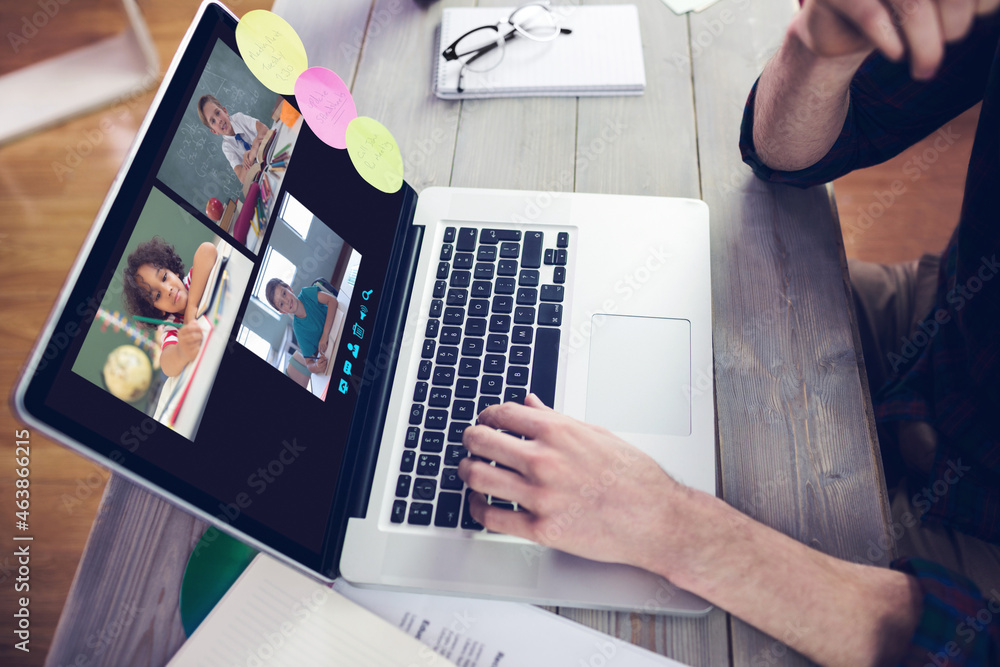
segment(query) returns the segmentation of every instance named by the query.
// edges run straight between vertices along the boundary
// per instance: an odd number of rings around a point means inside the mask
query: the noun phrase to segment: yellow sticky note
[[[398,145],[389,131],[377,121],[369,117],[359,116],[349,123],[346,130],[347,151],[353,164],[360,175],[375,188],[387,193],[394,193],[401,188],[403,181],[403,161]]]
[[[261,83],[274,92],[281,94],[293,94],[295,82],[299,75],[308,68],[307,56],[302,42],[296,32],[284,19],[269,11],[263,10],[253,10],[244,15],[237,24],[236,33],[237,44],[241,55],[248,67]]]

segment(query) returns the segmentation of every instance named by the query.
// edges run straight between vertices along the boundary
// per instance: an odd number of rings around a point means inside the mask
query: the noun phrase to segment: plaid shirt
[[[752,131],[756,83],[750,93],[743,120],[740,144],[744,160],[762,180],[805,187],[827,182],[851,171],[886,161],[935,131],[934,147],[904,164],[900,183],[915,183],[955,138],[946,123],[982,99],[983,103],[967,176],[963,205],[958,225],[942,256],[935,305],[897,355],[888,358],[896,373],[875,395],[875,415],[879,421],[927,421],[938,431],[939,444],[929,476],[918,482],[912,504],[928,519],[936,520],[992,543],[1000,543],[1000,262],[1000,205],[995,189],[1000,186],[1000,14],[979,20],[968,38],[947,48],[942,69],[931,82],[914,82],[908,75],[908,62],[893,64],[876,53],[861,66],[850,86],[851,103],[840,135],[826,156],[814,165],[796,172],[776,172],[762,163],[753,146]],[[944,570],[909,564],[900,565],[920,577],[925,593],[925,613],[906,664],[936,664],[929,656],[953,640],[946,629],[964,610],[990,608],[975,589],[956,584]],[[1000,664],[1000,642],[995,631],[1000,621],[1000,595],[993,601],[992,664]],[[945,664],[985,664],[985,648],[965,661],[946,653]],[[991,646],[986,632],[979,632],[977,645]],[[963,640],[955,645],[964,652],[969,647]]]

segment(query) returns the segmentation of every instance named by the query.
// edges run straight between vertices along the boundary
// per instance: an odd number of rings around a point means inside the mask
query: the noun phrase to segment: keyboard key
[[[425,526],[430,525],[432,519],[433,505],[428,503],[414,502],[410,508],[408,519],[408,523],[414,525],[421,525]]]
[[[543,303],[539,307],[539,311],[538,324],[545,326],[560,326],[562,319],[562,311],[563,307],[561,304]]]
[[[555,253],[554,249],[545,249],[544,256],[544,265],[553,265],[555,262]]]
[[[443,298],[446,292],[447,288],[447,282],[444,280],[439,280],[435,282],[432,295],[434,299],[439,299]]]
[[[536,334],[530,391],[538,396],[546,406],[553,407],[554,397],[559,348],[560,330],[555,328],[540,327]]]
[[[553,274],[553,281],[556,283],[561,284],[565,283],[566,279],[566,271],[565,267],[555,267]]]
[[[428,405],[435,407],[448,407],[451,401],[451,388],[436,386],[430,390],[430,395],[428,401]]]
[[[497,276],[513,276],[517,275],[518,269],[518,264],[516,260],[500,260],[497,265]]]
[[[507,242],[501,243],[500,248],[499,257],[509,259],[517,259],[520,253],[520,246],[518,243]]]
[[[464,446],[458,445],[448,445],[445,450],[444,457],[444,464],[447,466],[458,466],[459,462],[468,455],[468,450],[466,450]]]
[[[514,505],[512,502],[500,499],[492,499],[490,503],[492,506],[512,511],[514,510]]]
[[[512,387],[507,389],[504,394],[504,402],[514,402],[523,404],[527,394],[527,390],[523,388],[516,388]]]
[[[528,369],[522,366],[512,366],[508,368],[507,377],[507,383],[511,385],[520,386],[527,386],[529,381],[528,374]]]
[[[433,372],[433,376],[432,383],[437,386],[451,386],[454,380],[455,373],[455,369],[451,367],[436,367]]]
[[[456,253],[453,260],[453,267],[456,269],[470,269],[473,265],[474,257],[472,253],[467,252],[465,253]]]
[[[558,266],[566,266],[568,259],[568,251],[564,249],[555,249],[555,264]]]
[[[452,408],[451,417],[453,420],[470,421],[474,419],[476,415],[475,410],[475,405],[473,401],[456,400]]]
[[[511,342],[517,344],[531,344],[533,336],[533,331],[532,327],[526,326],[515,326],[512,333]]]
[[[535,315],[535,307],[523,306],[515,308],[513,319],[514,323],[519,324],[530,324],[534,323]]]
[[[459,378],[455,390],[455,394],[456,398],[474,398],[478,391],[478,380],[467,378]]]
[[[519,285],[526,287],[536,287],[539,283],[540,277],[540,273],[538,270],[530,269],[523,269],[519,272],[518,281]]]
[[[440,326],[440,319],[429,319],[425,328],[425,336],[428,338],[436,338],[438,334]]]
[[[458,374],[461,377],[478,377],[481,371],[481,360],[473,357],[463,357],[459,363]]]
[[[493,405],[497,405],[501,403],[500,397],[486,396],[482,396],[479,400],[477,407],[477,413],[480,413],[488,407]]]
[[[409,494],[411,479],[411,475],[401,474],[398,479],[395,493],[398,498],[406,498]]]
[[[437,364],[446,365],[454,365],[458,362],[459,354],[459,348],[450,346],[442,346],[438,349],[437,356]]]
[[[498,374],[503,373],[506,365],[506,360],[504,356],[499,354],[487,354],[484,360],[483,370],[487,373],[494,373]]]
[[[476,280],[492,280],[494,276],[494,265],[490,263],[477,263],[473,275]]]
[[[446,428],[448,414],[446,410],[436,409],[428,409],[426,415],[424,425],[426,429],[443,430]],[[425,433],[424,437],[426,438],[427,434]]]
[[[437,489],[437,483],[436,479],[418,478],[414,481],[413,488],[413,496],[414,500],[433,500]]]
[[[543,236],[543,232],[527,232],[525,236],[523,251],[521,259],[523,267],[528,268],[536,269],[540,267],[541,263]]]
[[[430,360],[422,360],[418,367],[418,380],[425,380],[429,379],[431,373],[432,363]]]
[[[487,323],[486,319],[479,317],[471,317],[466,321],[465,330],[465,335],[470,336],[482,336],[486,335]]]
[[[530,306],[535,304],[537,302],[538,294],[538,290],[535,288],[522,288],[524,287],[518,289],[516,299],[516,303],[519,305],[526,305]]]
[[[433,318],[440,318],[443,311],[443,300],[436,299],[432,301],[429,313],[429,316]]]
[[[456,227],[446,227],[444,234],[443,243],[452,243],[455,241],[456,233]]]
[[[481,246],[478,249],[476,256],[476,260],[480,262],[492,262],[496,260],[497,256],[497,248],[494,246]]]
[[[466,489],[463,503],[461,523],[461,528],[468,530],[472,530],[479,531],[483,530],[483,526],[473,519],[469,510],[470,494],[472,493],[471,489]]]
[[[449,425],[447,438],[449,443],[461,443],[464,430],[471,424],[467,423],[462,423],[454,422]],[[464,447],[462,447],[463,451]]]
[[[511,346],[509,358],[511,364],[520,365],[528,365],[530,362],[531,348],[526,346]]]
[[[433,358],[435,351],[436,344],[434,340],[428,339],[424,341],[422,349],[421,356],[424,359],[429,359]]]
[[[434,521],[434,525],[438,527],[457,527],[461,514],[460,510],[462,497],[460,493],[443,493],[439,495]],[[442,481],[442,488],[446,488],[443,479]],[[458,491],[462,486],[458,486]]]
[[[511,317],[508,315],[491,315],[490,320],[489,331],[495,333],[505,333],[510,330],[511,321]]]
[[[560,285],[543,285],[540,290],[540,299],[544,302],[562,302],[564,295],[564,287]]]
[[[420,404],[414,404],[411,408],[409,423],[413,425],[419,425],[423,419],[424,406]]]
[[[454,271],[451,275],[449,283],[448,283],[450,287],[456,287],[463,288],[470,287],[472,275],[470,271]]]
[[[485,342],[483,338],[473,337],[468,337],[463,341],[462,348],[462,355],[471,356],[482,356],[484,350]]]
[[[405,520],[406,506],[406,501],[398,499],[394,501],[390,518],[392,523],[401,523]]]
[[[460,307],[446,307],[442,320],[443,319],[444,324],[460,326],[464,321],[464,315],[465,317],[464,309]]]
[[[445,243],[442,247],[440,255],[440,260],[445,261],[450,261],[453,254],[454,246],[449,243]]]
[[[441,457],[433,454],[421,454],[417,461],[417,474],[435,477],[439,474]],[[417,485],[424,481],[418,478]],[[415,488],[415,498],[416,496],[416,486]],[[443,439],[443,434],[441,434]]]
[[[421,381],[422,382],[417,382],[414,390],[413,401],[416,402],[423,402],[426,398],[428,391],[428,383]]]
[[[469,304],[468,315],[471,317],[486,317],[489,313],[489,301],[485,299],[473,299]]]
[[[450,263],[446,261],[441,261],[438,266],[436,277],[439,279],[447,279],[449,275],[450,271]]]
[[[480,242],[486,244],[495,244],[502,241],[520,241],[522,233],[518,230],[498,229],[483,229],[481,235]]]
[[[446,327],[448,326],[442,328],[441,332],[440,343],[443,345],[458,345],[462,336],[462,330],[458,327]]]
[[[441,479],[441,488],[451,490],[460,490],[463,488],[464,484],[458,474],[457,468],[444,468]]]
[[[497,278],[495,286],[495,294],[511,295],[515,293],[516,285],[516,281],[512,278]]]
[[[487,281],[474,281],[471,290],[471,298],[489,298],[492,290],[492,283]]]
[[[425,432],[421,440],[420,450],[424,452],[438,452],[442,451],[444,444],[444,433],[437,431],[433,431],[429,432]]]
[[[569,236],[568,232],[560,232],[557,236],[557,248],[567,248],[569,244]]]
[[[490,334],[487,339],[486,352],[502,353],[506,351],[508,343],[508,336],[501,334]],[[515,327],[516,330],[519,327]]]
[[[447,290],[446,305],[451,306],[465,306],[468,300],[468,290],[464,289],[455,288]]]
[[[493,298],[492,311],[496,313],[503,313],[507,314],[511,313],[513,309],[514,301],[510,296],[497,296]]]
[[[420,436],[420,429],[416,426],[409,426],[407,432],[404,445],[408,448],[413,448],[417,446]]]
[[[503,385],[503,380],[502,376],[496,375],[484,375],[481,380],[480,385],[482,394],[498,396],[502,393]]]
[[[414,450],[408,449],[409,450],[404,450],[400,465],[400,471],[404,473],[409,473],[413,471],[416,454]]]
[[[474,250],[476,246],[477,230],[473,228],[460,228],[458,231],[456,241],[456,249],[460,251],[470,251]]]

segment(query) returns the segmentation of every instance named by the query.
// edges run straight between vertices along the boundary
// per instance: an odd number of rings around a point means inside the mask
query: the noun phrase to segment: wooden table
[[[311,64],[328,66],[350,83],[358,110],[388,126],[402,147],[407,180],[418,190],[435,185],[696,197],[710,206],[720,493],[727,502],[751,516],[815,548],[846,559],[867,562],[871,544],[886,540],[889,515],[835,206],[828,187],[803,191],[756,181],[739,157],[738,136],[743,104],[751,84],[778,45],[796,4],[792,1],[724,0],[701,13],[677,18],[658,0],[629,0],[639,6],[647,77],[647,91],[642,97],[509,99],[444,103],[431,93],[432,65],[442,7],[473,3],[469,0],[447,0],[426,6],[407,0],[340,0],[336,3],[278,1],[274,8],[291,22],[307,46]],[[71,664],[82,653],[91,665],[153,665],[165,663],[184,639],[178,614],[178,593],[185,560],[206,525],[116,476],[109,484],[50,652],[49,665]],[[718,608],[699,620],[565,609],[564,615],[691,665],[802,664],[802,657]],[[110,627],[125,628],[98,656],[86,643]],[[694,385],[714,370],[695,369]],[[481,0],[480,5],[511,5],[503,0]],[[891,553],[872,563],[886,565]]]

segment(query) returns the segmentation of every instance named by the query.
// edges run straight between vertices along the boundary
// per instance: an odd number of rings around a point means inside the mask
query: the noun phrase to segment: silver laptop
[[[418,196],[408,185],[389,195],[362,181],[345,152],[320,143],[296,113],[294,97],[282,98],[260,85],[240,61],[234,38],[235,18],[219,4],[205,4],[188,31],[14,393],[23,420],[255,547],[324,581],[340,575],[357,585],[520,600],[545,604],[695,615],[709,611],[709,603],[639,569],[590,561],[481,528],[468,513],[468,490],[457,476],[462,432],[486,406],[535,394],[558,411],[606,427],[646,452],[683,484],[716,493],[708,209],[697,200],[570,193],[428,188]],[[213,131],[203,117],[206,107],[254,149],[251,170],[234,169],[231,133]],[[180,348],[179,333],[197,328],[202,342]],[[503,498],[488,499],[512,511],[525,511]]]

